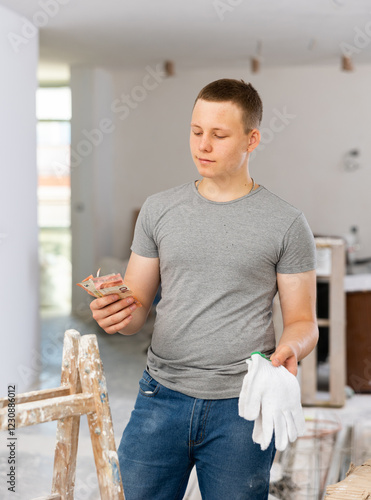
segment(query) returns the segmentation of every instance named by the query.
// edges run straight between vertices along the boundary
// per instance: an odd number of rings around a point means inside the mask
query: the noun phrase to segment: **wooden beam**
[[[16,405],[16,428],[39,424],[42,423],[72,416],[79,416],[90,413],[95,411],[94,397],[90,394],[78,394],[55,398]],[[8,426],[7,421],[7,408],[3,408],[0,412],[0,430],[7,430]]]
[[[317,348],[315,347],[313,351],[300,362],[301,370],[300,374],[301,390],[301,399],[302,405],[310,406],[314,405],[316,400],[317,382]]]
[[[68,386],[61,387],[41,390],[39,391],[33,391],[15,395],[15,403],[18,404],[52,398],[56,397],[65,396],[70,394],[70,387]],[[4,408],[8,406],[8,398],[0,398],[0,408]]]
[[[78,444],[78,439],[80,420],[80,416],[73,416],[58,420],[57,429],[57,437],[54,460],[52,492],[60,494],[63,500],[73,500],[75,483],[76,463]],[[64,338],[61,374],[61,386],[70,387],[72,392],[76,394],[81,392],[81,387],[80,378],[78,370],[78,363],[80,334],[75,330],[66,330]]]
[[[96,412],[87,416],[94,456],[98,478],[101,500],[125,500],[122,484],[121,476],[115,442],[111,414],[109,404],[107,387],[103,367],[99,353],[96,335],[84,335],[80,340],[79,367],[82,390],[94,394]]]
[[[339,406],[343,406],[345,402],[346,364],[346,317],[345,302],[346,298],[344,286],[345,264],[345,245],[335,245],[332,249],[332,271],[330,281],[329,316],[331,326],[329,330],[329,353],[330,375],[329,386],[330,384],[330,398],[334,405]]]

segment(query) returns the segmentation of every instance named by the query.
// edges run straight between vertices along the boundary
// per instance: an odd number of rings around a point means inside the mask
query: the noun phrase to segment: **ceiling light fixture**
[[[353,71],[354,69],[353,63],[351,58],[348,56],[343,55],[342,58],[342,70],[345,71]]]
[[[251,60],[251,69],[252,73],[258,73],[260,69],[260,60],[255,57],[252,57]]]
[[[260,71],[261,57],[262,45],[262,41],[258,39],[257,44],[256,51],[256,55],[252,57],[251,58],[251,69],[252,73],[257,73]]]
[[[174,63],[175,62],[167,60],[169,61],[165,61],[164,66],[164,70],[166,74],[167,77],[173,76],[175,75],[174,64]]]

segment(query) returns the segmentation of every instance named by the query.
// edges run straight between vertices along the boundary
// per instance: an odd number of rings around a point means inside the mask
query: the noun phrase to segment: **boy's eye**
[[[214,134],[214,137],[219,139],[223,139],[227,137],[228,136],[221,136]],[[202,132],[199,132],[193,131],[193,134],[196,136],[201,136],[202,134]]]

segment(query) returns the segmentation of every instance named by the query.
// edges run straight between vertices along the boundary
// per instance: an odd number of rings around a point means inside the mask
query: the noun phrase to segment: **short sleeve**
[[[158,249],[153,237],[153,222],[152,220],[149,200],[147,198],[141,209],[136,222],[133,241],[130,249],[135,253],[141,256],[153,258],[158,257]]]
[[[290,274],[304,272],[316,269],[316,248],[313,234],[304,215],[301,213],[293,222],[287,231],[283,239],[279,262],[277,262],[276,269],[277,273]]]

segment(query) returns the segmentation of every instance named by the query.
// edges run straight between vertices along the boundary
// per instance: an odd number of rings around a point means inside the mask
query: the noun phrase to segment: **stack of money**
[[[140,307],[141,303],[134,297],[132,292],[124,283],[120,273],[116,274],[109,274],[109,275],[93,277],[93,275],[91,275],[86,278],[80,283],[76,284],[87,291],[91,295],[97,298],[102,297],[106,295],[117,294],[120,299],[125,298],[131,296],[135,299],[135,303]]]

